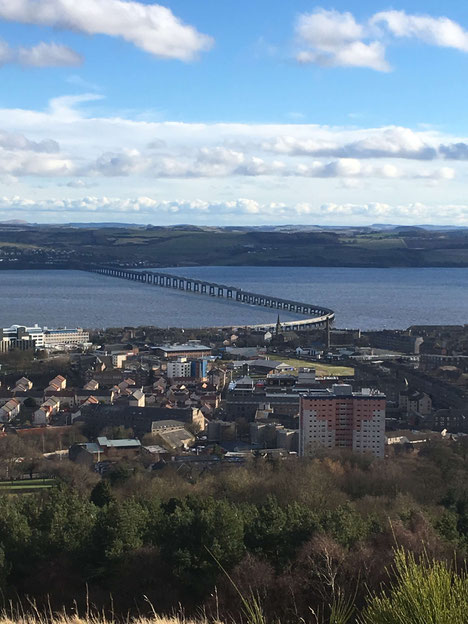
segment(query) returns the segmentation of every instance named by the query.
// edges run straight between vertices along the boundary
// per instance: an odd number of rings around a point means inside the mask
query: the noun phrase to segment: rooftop
[[[210,347],[203,345],[183,344],[178,345],[160,345],[155,348],[168,352],[177,353],[175,352],[194,351],[210,351],[211,349]]]
[[[309,399],[318,398],[334,398],[338,397],[345,398],[361,398],[384,399],[385,395],[378,390],[367,388],[362,388],[360,392],[352,392],[352,386],[347,384],[336,384],[331,387],[333,388],[319,389],[308,389],[303,395],[304,397]]]
[[[105,447],[110,448],[108,447],[119,448],[135,448],[141,446],[141,442],[136,439],[123,439],[109,440],[107,437],[103,436],[97,438],[97,442],[100,447]]]
[[[172,419],[173,420],[169,419],[168,420],[154,421],[152,424],[152,430],[158,429],[171,428],[176,428],[174,427],[182,428],[186,425],[185,424],[184,422]]]

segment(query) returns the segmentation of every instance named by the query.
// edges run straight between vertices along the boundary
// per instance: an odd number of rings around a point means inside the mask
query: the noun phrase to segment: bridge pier
[[[181,290],[185,290],[190,292],[234,300],[241,303],[287,311],[311,317],[301,321],[290,321],[282,322],[282,326],[285,331],[306,329],[310,327],[322,328],[329,327],[334,318],[334,314],[332,310],[301,302],[282,299],[272,296],[244,291],[240,288],[213,283],[152,271],[140,271],[123,268],[109,267],[91,267],[85,270],[99,274],[154,285]],[[274,329],[275,323],[267,323],[260,325],[250,325],[249,327]]]

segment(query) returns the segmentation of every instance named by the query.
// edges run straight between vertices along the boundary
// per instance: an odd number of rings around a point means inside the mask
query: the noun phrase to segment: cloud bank
[[[243,223],[300,223],[306,220],[313,223],[332,224],[352,223],[359,224],[369,224],[377,221],[407,223],[463,224],[468,223],[468,204],[444,204],[430,205],[422,203],[402,204],[391,204],[376,202],[358,204],[348,203],[325,203],[318,205],[306,202],[289,204],[276,202],[263,203],[253,199],[241,198],[227,201],[185,200],[167,201],[145,196],[129,198],[87,196],[79,199],[53,199],[39,200],[16,197],[0,197],[0,215],[22,214],[32,221],[44,222],[58,216],[64,219],[76,219],[76,215],[86,215],[86,219],[96,220],[95,215],[102,219],[107,219],[111,216],[124,222],[152,223],[156,222],[173,223],[203,223],[215,221],[219,223],[232,223],[234,219],[238,219]]]
[[[64,213],[93,213],[95,220],[106,219],[109,211],[138,215],[139,222],[197,221],[212,222],[254,221],[289,222],[374,221],[379,219],[431,222],[432,206],[438,221],[447,214],[447,222],[467,222],[468,216],[459,198],[463,196],[468,174],[468,141],[466,137],[396,126],[377,128],[335,127],[305,124],[252,124],[159,122],[97,115],[102,97],[93,93],[54,98],[44,110],[0,109],[0,193],[4,195],[4,210],[53,216],[60,220],[71,220]],[[119,197],[114,197],[117,184]],[[94,196],[87,196],[92,187]]]

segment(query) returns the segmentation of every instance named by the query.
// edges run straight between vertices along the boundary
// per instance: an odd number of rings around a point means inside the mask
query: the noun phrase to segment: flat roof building
[[[77,345],[89,342],[89,333],[81,328],[74,328],[70,329],[64,328],[55,329],[43,328],[36,324],[34,326],[16,325],[6,328],[0,329],[0,351],[5,352],[14,348],[20,348],[24,349],[28,347],[33,348],[52,348],[63,345]]]
[[[210,347],[200,344],[194,344],[189,343],[185,344],[161,345],[154,348],[155,354],[165,358],[174,358],[195,356],[200,357],[206,357],[211,356],[212,352]]]

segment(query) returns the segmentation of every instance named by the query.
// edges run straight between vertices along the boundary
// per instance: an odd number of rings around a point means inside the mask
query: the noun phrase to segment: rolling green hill
[[[276,231],[242,228],[206,228],[191,226],[159,227],[128,227],[16,226],[0,225],[0,268],[14,268],[59,266],[70,268],[86,263],[112,263],[131,266],[167,266],[210,265],[391,267],[468,267],[468,230],[460,229],[438,231],[419,228],[393,228],[389,230],[374,230],[370,228],[349,228],[314,231],[300,230]]]

